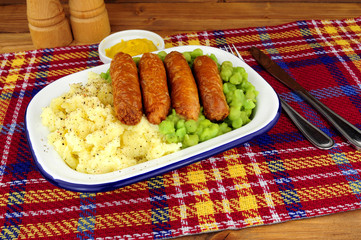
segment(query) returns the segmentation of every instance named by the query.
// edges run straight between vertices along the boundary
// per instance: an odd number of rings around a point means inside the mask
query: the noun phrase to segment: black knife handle
[[[349,122],[336,113],[330,109],[317,99],[308,92],[306,90],[302,91],[296,91],[296,94],[297,93],[317,110],[344,136],[347,140],[359,150],[361,150],[361,130],[357,128]]]

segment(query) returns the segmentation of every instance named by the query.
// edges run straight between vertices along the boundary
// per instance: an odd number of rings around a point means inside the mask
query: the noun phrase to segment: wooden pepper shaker
[[[69,23],[65,16],[63,8],[59,0],[27,0],[27,16],[29,24],[29,28],[31,36],[33,43],[36,48],[48,48],[64,46],[69,45],[73,39]]]
[[[69,0],[70,16],[70,20],[74,38],[78,43],[98,43],[111,32],[108,14],[104,4],[104,0]]]

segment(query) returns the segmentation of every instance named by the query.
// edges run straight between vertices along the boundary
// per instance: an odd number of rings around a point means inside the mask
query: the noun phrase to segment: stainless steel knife
[[[294,91],[304,99],[324,116],[350,143],[354,146],[359,150],[361,150],[361,130],[356,127],[330,109],[317,99],[313,96],[296,81],[276,63],[268,56],[256,47],[251,47],[250,52],[259,64],[264,67],[266,71],[281,82]]]

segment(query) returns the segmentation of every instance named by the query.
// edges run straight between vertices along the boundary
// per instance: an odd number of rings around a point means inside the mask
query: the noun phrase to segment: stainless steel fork
[[[335,143],[333,139],[326,134],[303,117],[295,110],[289,105],[278,95],[281,103],[282,108],[287,114],[291,120],[304,136],[316,147],[320,149],[329,149],[333,147]],[[235,55],[243,61],[244,60],[235,46],[232,44],[233,49],[228,45],[224,45],[224,50]]]

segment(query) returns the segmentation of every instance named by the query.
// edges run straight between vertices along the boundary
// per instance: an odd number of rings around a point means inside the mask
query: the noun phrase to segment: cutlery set
[[[349,143],[359,150],[361,149],[361,131],[349,122],[337,114],[314,97],[295,80],[275,62],[271,58],[256,47],[251,47],[249,51],[258,63],[271,75],[299,95],[318,111],[325,119],[329,121]],[[320,149],[329,149],[333,147],[335,143],[330,137],[303,117],[280,97],[279,96],[282,108],[303,135],[315,146]],[[233,51],[230,46],[226,46],[225,50],[237,56],[243,60],[236,47],[233,44]]]

